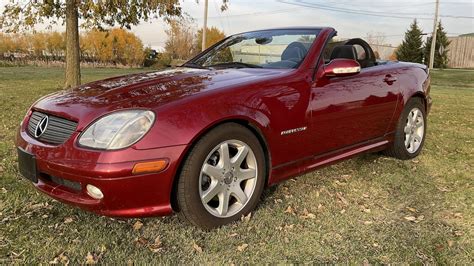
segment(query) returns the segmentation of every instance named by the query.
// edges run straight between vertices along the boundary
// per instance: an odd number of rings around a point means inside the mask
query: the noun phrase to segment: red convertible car
[[[20,173],[32,182],[37,189],[58,200],[107,216],[132,217],[166,215],[176,212],[193,224],[205,228],[211,228],[235,221],[255,208],[265,187],[287,179],[362,153],[380,151],[399,159],[410,159],[420,154],[426,135],[426,118],[431,106],[429,73],[424,65],[400,62],[379,62],[369,45],[361,39],[335,41],[336,31],[332,28],[301,27],[254,31],[227,37],[176,69],[117,77],[94,82],[45,96],[33,104],[21,124],[16,140]]]

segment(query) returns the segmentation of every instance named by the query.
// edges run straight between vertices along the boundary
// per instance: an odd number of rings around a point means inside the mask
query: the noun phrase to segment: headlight
[[[152,111],[138,110],[128,110],[124,111],[119,111],[103,117],[88,127],[84,133],[79,137],[79,144],[82,146],[88,147],[96,149],[113,150],[129,147],[141,139],[149,130],[154,122],[155,116]]]

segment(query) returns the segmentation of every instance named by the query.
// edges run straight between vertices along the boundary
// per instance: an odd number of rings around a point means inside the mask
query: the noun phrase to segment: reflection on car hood
[[[36,109],[81,121],[87,117],[91,117],[122,108],[152,108],[189,96],[205,91],[256,81],[288,71],[289,70],[265,69],[225,69],[215,70],[184,68],[178,68],[169,70],[121,76],[93,82],[71,89],[65,90],[49,95],[42,99],[35,105]]]

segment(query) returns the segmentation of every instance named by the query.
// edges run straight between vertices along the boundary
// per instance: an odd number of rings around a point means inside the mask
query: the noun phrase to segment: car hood
[[[272,69],[225,69],[217,70],[182,68],[122,76],[93,82],[71,89],[61,91],[49,95],[41,99],[35,104],[34,109],[79,121],[79,129],[81,125],[108,112],[126,108],[146,108],[153,109],[164,104],[207,91],[254,82],[281,74],[290,70]]]

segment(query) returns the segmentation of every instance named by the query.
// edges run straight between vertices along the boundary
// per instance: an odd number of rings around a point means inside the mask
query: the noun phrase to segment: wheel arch
[[[217,127],[223,125],[223,124],[234,123],[241,125],[250,130],[257,138],[262,147],[264,153],[266,166],[265,181],[265,187],[268,183],[271,167],[271,155],[267,140],[263,132],[259,126],[257,126],[258,123],[249,119],[238,117],[240,118],[230,118],[218,121],[205,128],[194,137],[184,152],[184,155],[179,162],[173,181],[170,196],[170,201],[173,211],[180,211],[177,202],[177,186],[179,179],[179,174],[181,173],[183,165],[185,162],[191,151],[199,140],[206,134],[213,130]]]
[[[416,91],[410,97],[409,96],[405,102],[405,106],[409,100],[413,98],[417,98],[421,99],[422,102],[424,106],[425,112],[429,111],[427,110],[428,106],[427,101],[425,94],[421,91]]]

